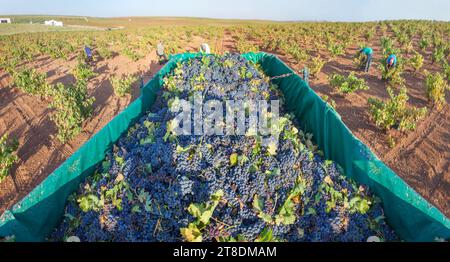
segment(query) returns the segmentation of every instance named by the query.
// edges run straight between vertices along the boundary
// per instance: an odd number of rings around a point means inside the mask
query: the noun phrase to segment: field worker
[[[393,68],[395,67],[397,62],[397,58],[395,54],[391,54],[391,56],[390,54],[386,61],[386,68],[389,69]]]
[[[372,60],[373,51],[372,48],[368,47],[365,47],[361,49],[358,54],[361,55],[362,53],[365,57],[365,72],[368,72],[370,68]]]
[[[205,54],[210,54],[210,48],[208,44],[204,43],[202,43],[200,47],[200,52],[201,52]]]
[[[159,42],[157,45],[157,49],[156,51],[159,58],[159,62],[160,64],[164,63],[167,59],[167,58],[164,52],[164,47],[162,43],[163,42]]]
[[[144,79],[142,75],[140,77],[140,88],[143,88],[144,86]]]
[[[86,63],[90,64],[91,63],[93,62],[92,50],[87,46],[85,46],[84,49],[86,56]]]

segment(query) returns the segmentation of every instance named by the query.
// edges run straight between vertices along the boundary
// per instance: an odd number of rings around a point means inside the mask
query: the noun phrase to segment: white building
[[[11,23],[11,19],[9,18],[0,18],[0,24],[7,23]]]
[[[50,26],[57,26],[61,27],[63,26],[63,22],[54,20],[47,20],[49,21],[45,21],[44,24]]]

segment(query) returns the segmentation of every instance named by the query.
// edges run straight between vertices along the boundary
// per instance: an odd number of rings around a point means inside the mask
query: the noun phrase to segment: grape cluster
[[[376,235],[386,240],[397,240],[395,234],[384,221],[382,206],[367,188],[358,186],[343,176],[337,164],[324,160],[319,151],[312,147],[310,138],[294,127],[299,125],[295,119],[288,121],[279,137],[276,154],[269,154],[266,147],[259,145],[256,136],[230,135],[178,135],[167,138],[168,124],[177,114],[168,109],[174,98],[190,100],[194,90],[200,91],[204,100],[266,100],[282,98],[259,67],[236,54],[227,54],[223,56],[206,55],[194,58],[179,64],[164,81],[164,86],[150,111],[141,118],[109,151],[105,160],[68,200],[63,221],[48,238],[52,241],[61,241],[70,236],[77,236],[83,241],[159,241],[172,242],[185,240],[179,232],[195,219],[187,210],[191,203],[207,203],[211,195],[221,189],[224,194],[209,222],[202,230],[202,241],[214,241],[232,238],[254,241],[267,229],[271,230],[275,240],[296,241],[365,241],[369,236]],[[355,197],[369,201],[370,209],[362,211],[355,210],[351,200]],[[295,218],[288,223],[282,215],[287,206]],[[292,193],[300,182],[302,186],[301,193]],[[289,130],[296,130],[295,137],[288,140]],[[238,156],[234,162],[230,160],[232,155]],[[280,115],[287,115],[281,108]]]

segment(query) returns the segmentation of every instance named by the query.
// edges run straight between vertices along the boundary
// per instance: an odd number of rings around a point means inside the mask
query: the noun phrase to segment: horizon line
[[[448,23],[450,21],[433,19],[408,18],[394,19],[368,20],[329,20],[325,19],[315,20],[278,20],[274,19],[240,18],[216,18],[212,17],[192,16],[147,16],[143,15],[125,16],[99,16],[77,15],[51,14],[0,14],[0,16],[14,16],[18,17],[35,16],[70,17],[75,18],[89,18],[110,19],[119,18],[117,19],[130,18],[159,18],[182,19],[200,19],[211,20],[234,21],[247,21],[270,22],[285,23],[308,22],[315,22],[356,23],[384,22],[387,21],[421,21],[440,22],[444,22]]]

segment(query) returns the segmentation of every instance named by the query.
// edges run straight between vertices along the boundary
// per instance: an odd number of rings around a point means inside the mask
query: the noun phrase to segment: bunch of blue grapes
[[[263,233],[271,232],[271,241],[364,241],[371,236],[377,236],[386,241],[398,239],[385,221],[381,203],[364,187],[360,187],[343,176],[342,172],[336,164],[325,160],[317,149],[311,147],[311,141],[302,133],[297,134],[297,142],[284,137],[299,124],[294,119],[285,126],[279,137],[276,154],[269,154],[264,146],[256,150],[257,140],[254,136],[234,135],[167,135],[169,123],[178,113],[171,111],[169,105],[175,98],[190,101],[195,92],[200,93],[203,100],[261,100],[282,99],[281,95],[257,65],[236,54],[227,54],[223,56],[207,55],[193,58],[181,63],[166,78],[153,107],[117,141],[95,172],[80,185],[78,190],[68,199],[63,220],[49,237],[49,241],[62,241],[71,236],[76,236],[82,241],[148,241],[175,242],[188,240],[179,232],[197,219],[187,210],[191,204],[208,203],[212,195],[220,190],[224,193],[207,224],[201,227],[202,241],[229,241],[236,239],[243,241],[254,241],[262,238]],[[352,210],[348,200],[355,197],[367,200],[371,208],[362,212]],[[282,213],[287,208],[293,213],[291,219],[283,218]],[[293,190],[299,186],[300,180],[302,185],[301,194],[293,195]],[[280,115],[284,116],[288,113],[280,108]]]

